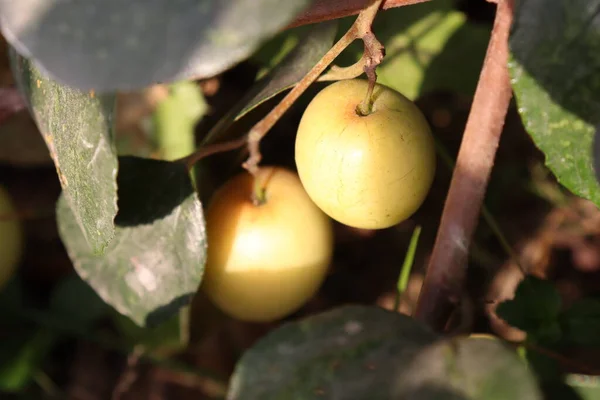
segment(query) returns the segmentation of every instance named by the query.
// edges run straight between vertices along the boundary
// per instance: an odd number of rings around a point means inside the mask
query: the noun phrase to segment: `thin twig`
[[[369,4],[369,0],[315,0],[310,8],[300,14],[287,28],[289,28],[336,19],[350,16],[358,14]],[[412,5],[425,2],[430,0],[384,0],[381,7],[383,10],[398,7]]]
[[[251,174],[256,175],[258,171],[258,165],[261,159],[259,145],[261,140],[282,116],[306,90],[347,46],[355,40],[364,37],[372,32],[371,27],[374,18],[383,0],[371,0],[370,4],[362,10],[351,27],[344,35],[321,59],[287,95],[260,121],[252,128],[248,134],[248,148],[250,155],[246,162],[243,165]],[[365,46],[371,42],[365,41]],[[374,50],[372,54],[378,54]]]
[[[243,146],[247,143],[247,135],[246,135],[234,140],[215,144],[200,148],[190,155],[176,161],[184,163],[187,167],[189,171],[192,169],[195,163],[202,159],[206,157],[214,154],[237,149]]]
[[[479,216],[503,126],[512,94],[507,63],[509,54],[508,45],[509,32],[512,22],[514,0],[499,0],[494,25],[470,114],[467,123],[433,250],[425,279],[414,316],[437,330],[443,330],[453,309],[459,301],[462,291],[466,273],[467,253]]]
[[[145,352],[144,348],[141,346],[136,346],[130,354],[128,355],[125,369],[121,375],[113,391],[112,400],[120,400],[130,389],[138,377],[138,369],[140,358]]]

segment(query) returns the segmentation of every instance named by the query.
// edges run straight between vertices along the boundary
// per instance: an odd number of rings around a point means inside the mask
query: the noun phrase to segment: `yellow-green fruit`
[[[303,305],[316,293],[326,276],[333,250],[333,236],[331,220],[311,201],[295,173],[279,167],[262,167],[258,176],[259,182],[264,182],[265,203],[255,206],[251,200],[255,181],[249,173],[243,173],[226,182],[215,194],[206,212],[208,253],[202,287],[213,303],[228,315],[243,321],[264,322],[274,321],[292,313]]]
[[[0,187],[0,288],[3,288],[13,275],[21,257],[22,251],[22,230],[20,221],[16,216],[16,210],[9,195],[4,188]]]
[[[434,140],[429,126],[424,116],[415,104],[401,94],[385,86],[378,84],[374,88],[372,113],[365,116],[358,115],[356,109],[366,96],[368,85],[366,80],[355,79],[339,81],[330,85],[317,94],[307,107],[299,124],[295,147],[295,159],[300,178],[308,194],[321,209],[334,219],[349,226],[366,229],[379,229],[392,226],[410,217],[422,204],[432,184],[436,165]]]

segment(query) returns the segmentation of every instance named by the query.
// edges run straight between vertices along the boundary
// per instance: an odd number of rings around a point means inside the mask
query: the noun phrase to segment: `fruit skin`
[[[21,258],[23,243],[23,236],[21,223],[19,219],[15,218],[16,210],[9,194],[4,188],[0,186],[0,289],[3,288],[14,274],[17,266]]]
[[[227,314],[239,320],[253,322],[271,322],[293,313],[315,294],[326,277],[333,250],[333,235],[332,222],[308,197],[298,177],[294,172],[278,167],[261,167],[258,178],[265,183],[266,202],[258,206],[254,205],[251,200],[254,180],[250,174],[244,173],[236,176],[224,184],[215,194],[206,212],[208,252],[202,288],[213,303]]]
[[[295,159],[300,178],[311,199],[329,216],[345,225],[365,229],[382,229],[398,224],[412,215],[422,204],[432,184],[436,168],[435,145],[430,128],[424,116],[415,104],[401,94],[385,86],[376,84],[373,94],[373,112],[366,116],[357,115],[356,108],[364,99],[369,84],[366,80],[355,79],[335,82],[318,93],[305,110],[298,128],[295,146]]]

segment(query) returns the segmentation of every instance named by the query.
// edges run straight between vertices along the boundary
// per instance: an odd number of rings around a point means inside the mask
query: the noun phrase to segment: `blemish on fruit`
[[[363,329],[363,328],[362,324],[357,321],[348,321],[344,326],[344,331],[349,335],[354,335],[360,333]]]

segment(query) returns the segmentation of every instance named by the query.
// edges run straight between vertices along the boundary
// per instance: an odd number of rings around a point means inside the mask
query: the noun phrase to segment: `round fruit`
[[[296,164],[301,181],[312,200],[326,213],[334,219],[349,226],[366,229],[378,229],[390,227],[410,217],[422,204],[431,186],[436,166],[434,139],[427,121],[415,104],[401,94],[385,86],[378,84],[374,87],[372,112],[365,116],[359,115],[356,108],[366,96],[368,81],[356,79],[333,83],[318,93],[305,110],[298,128],[295,149]]]
[[[222,311],[239,320],[258,322],[273,321],[290,314],[300,308],[319,288],[326,276],[333,250],[333,234],[331,220],[309,199],[296,173],[278,167],[262,167],[257,177],[264,188],[264,202],[258,206],[253,203],[254,178],[248,173],[240,174],[227,182],[216,192],[206,213],[208,252],[202,287],[206,294]]]
[[[20,220],[15,217],[16,211],[9,194],[4,188],[0,187],[0,288],[4,287],[14,274],[22,253],[22,230]]]

